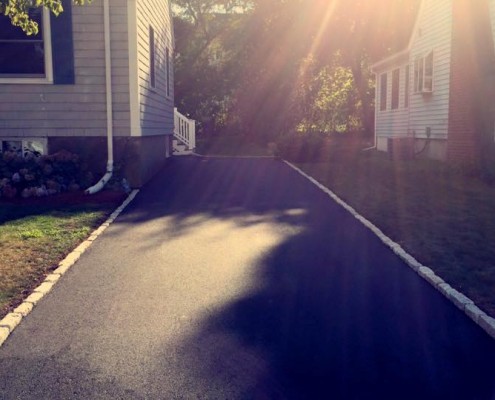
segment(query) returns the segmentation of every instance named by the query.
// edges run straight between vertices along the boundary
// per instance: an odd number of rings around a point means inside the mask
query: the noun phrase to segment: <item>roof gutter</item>
[[[112,78],[111,73],[112,67],[111,63],[110,30],[110,23],[109,0],[103,0],[104,18],[104,34],[105,56],[106,93],[107,129],[107,165],[106,172],[102,178],[93,186],[85,190],[85,194],[93,194],[99,192],[108,182],[111,178],[113,174],[114,161],[113,156],[113,107],[112,84]]]

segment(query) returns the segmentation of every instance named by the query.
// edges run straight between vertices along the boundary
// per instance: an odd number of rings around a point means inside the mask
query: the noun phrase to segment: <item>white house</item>
[[[481,87],[493,86],[493,71],[495,67],[494,47],[495,21],[495,0],[423,0],[407,48],[373,65],[372,69],[376,76],[376,106],[375,125],[376,145],[378,150],[401,153],[410,156],[413,152],[422,153],[431,158],[471,164],[477,157],[478,145],[476,135],[478,114],[477,99],[483,94],[474,92]]]
[[[34,150],[43,153],[64,149],[78,153],[96,165],[103,173],[108,159],[125,168],[125,174],[132,186],[141,186],[160,168],[169,152],[174,129],[173,54],[173,37],[171,7],[168,0],[94,0],[91,4],[79,7],[72,5],[70,0],[63,0],[64,12],[57,18],[45,11],[34,12],[33,16],[40,24],[40,33],[34,37],[27,37],[17,28],[12,27],[7,18],[0,18],[0,150]]]

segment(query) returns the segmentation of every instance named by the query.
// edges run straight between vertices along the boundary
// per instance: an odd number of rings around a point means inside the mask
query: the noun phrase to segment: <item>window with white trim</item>
[[[385,111],[387,108],[387,73],[384,73],[380,75],[380,111]]]
[[[36,35],[28,35],[19,28],[12,25],[9,18],[0,18],[0,80],[16,82],[24,80],[39,81],[51,80],[52,76],[51,63],[51,51],[50,28],[49,13],[41,8],[31,9],[29,14],[32,19],[38,23],[39,31]]]
[[[405,68],[405,81],[404,100],[404,108],[408,108],[409,106],[410,78],[410,67],[408,64]]]
[[[400,78],[400,69],[396,69],[392,71],[391,92],[391,108],[392,110],[400,108],[399,107],[399,100]]]
[[[149,76],[149,84],[151,88],[155,88],[156,86],[156,58],[155,37],[155,33],[153,27],[149,26],[149,69],[150,67]]]
[[[170,95],[170,51],[168,47],[166,49],[166,94],[168,98]]]
[[[414,65],[414,93],[429,93],[433,92],[433,51],[431,51],[423,57],[416,58]]]

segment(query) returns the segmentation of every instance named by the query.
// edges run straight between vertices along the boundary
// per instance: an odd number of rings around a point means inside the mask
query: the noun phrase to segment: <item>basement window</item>
[[[12,152],[24,157],[28,157],[30,155],[39,156],[47,154],[47,146],[46,139],[32,138],[23,139],[17,138],[8,138],[0,140],[0,153],[8,152]]]

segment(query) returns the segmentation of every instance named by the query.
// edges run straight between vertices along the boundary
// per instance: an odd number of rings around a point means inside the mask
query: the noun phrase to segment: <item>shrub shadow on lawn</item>
[[[97,209],[117,207],[125,198],[126,194],[122,192],[106,190],[91,196],[85,195],[83,191],[64,193],[46,197],[25,199],[16,199],[8,200],[2,199],[0,202],[0,224],[30,216],[42,215],[54,211],[63,211],[78,210],[84,208],[93,208]]]

